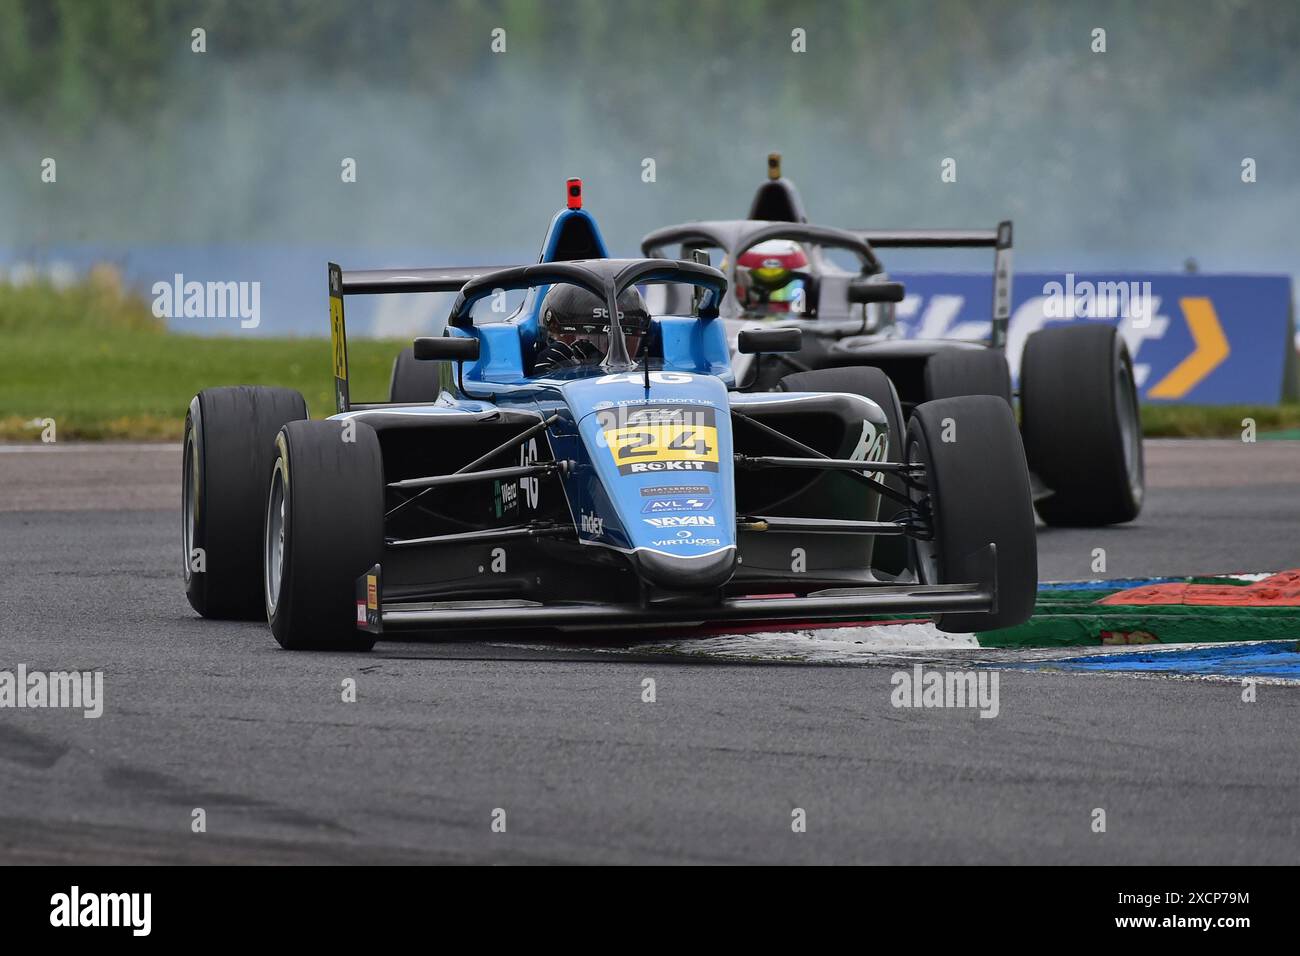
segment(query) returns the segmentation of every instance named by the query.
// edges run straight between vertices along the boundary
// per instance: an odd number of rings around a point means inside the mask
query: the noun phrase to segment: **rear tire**
[[[994,396],[965,396],[924,403],[915,409],[908,430],[907,460],[926,465],[925,485],[930,499],[933,541],[915,541],[918,579],[927,584],[967,583],[979,580],[978,552],[991,542],[996,545],[998,607],[995,613],[950,613],[936,616],[938,629],[949,632],[985,631],[1024,623],[1034,611],[1037,587],[1037,548],[1030,485],[1023,448],[1010,405]],[[919,505],[924,493],[912,491]]]
[[[885,461],[901,461],[905,443],[905,421],[896,389],[887,375],[878,368],[870,366],[851,366],[799,372],[784,376],[778,385],[781,390],[789,392],[836,392],[860,395],[876,403],[886,414],[889,431]],[[877,536],[873,542],[871,566],[895,577],[909,567],[907,538],[901,536]],[[907,506],[881,495],[878,521],[893,521]],[[905,495],[906,489],[897,475],[884,475],[883,484]]]
[[[1140,511],[1144,494],[1144,468],[1140,414],[1130,358],[1125,343],[1114,326],[1092,323],[1039,330],[1027,338],[1021,369],[1021,410],[1023,439],[1030,468],[1053,494],[1036,502],[1036,509],[1047,525],[1096,526],[1132,521]]]
[[[355,441],[345,441],[343,420],[290,422],[274,439],[275,459],[268,475],[270,490],[266,496],[263,565],[263,589],[266,614],[277,642],[288,650],[370,650],[376,637],[356,628],[355,580],[382,560],[385,479],[378,435],[369,424],[353,420]]]
[[[258,620],[265,615],[261,579],[261,546],[264,497],[274,455],[275,436],[284,423],[308,418],[306,401],[295,390],[255,386],[237,386],[205,389],[192,398],[185,422],[183,453],[183,537],[185,593],[192,607],[204,618]]]
[[[926,363],[925,380],[927,401],[969,395],[993,395],[1002,398],[1011,407],[1012,395],[1010,371],[1005,355],[1000,351],[992,349],[950,349],[936,352]]]
[[[433,360],[415,360],[412,347],[407,346],[395,358],[390,380],[389,401],[393,403],[408,404],[437,401],[440,393],[440,371],[441,361]]]

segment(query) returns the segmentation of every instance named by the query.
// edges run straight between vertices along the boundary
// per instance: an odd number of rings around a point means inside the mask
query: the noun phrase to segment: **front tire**
[[[261,619],[264,614],[261,583],[261,549],[263,505],[277,431],[286,423],[308,418],[307,405],[299,393],[291,389],[251,386],[204,389],[192,399],[185,422],[183,450],[183,539],[185,592],[192,607],[205,618],[247,620]]]
[[[886,448],[886,461],[901,461],[905,442],[905,420],[897,392],[890,378],[881,369],[870,366],[852,366],[816,370],[785,375],[780,381],[779,388],[787,392],[839,392],[863,396],[878,405],[885,413],[889,431]],[[871,566],[892,576],[900,575],[908,567],[908,545],[905,536],[882,536],[873,539]],[[907,506],[881,495],[878,520],[893,521]],[[905,495],[906,487],[896,474],[888,474],[883,477],[883,484]]]
[[[263,588],[266,614],[277,642],[288,650],[370,650],[376,638],[356,628],[355,580],[382,560],[385,480],[380,446],[376,431],[365,422],[328,420],[291,422],[275,437],[275,459],[270,471],[264,523]]]
[[[997,611],[992,613],[949,613],[936,616],[938,629],[949,632],[983,631],[1023,624],[1033,612],[1037,588],[1037,553],[1032,501],[1026,460],[1012,410],[1006,402],[996,396],[968,396],[923,403],[915,409],[908,428],[907,461],[925,464],[924,491],[913,487],[911,494],[921,510],[928,495],[933,540],[915,542],[918,578],[925,584],[966,583],[980,580],[978,557],[988,543],[996,546]]]
[[[1021,408],[1023,440],[1030,468],[1052,492],[1035,503],[1037,511],[1047,524],[1065,526],[1099,526],[1131,521],[1139,514],[1144,496],[1144,469],[1141,422],[1131,360],[1123,339],[1112,325],[1090,323],[1039,330],[1027,338],[1021,369]]]

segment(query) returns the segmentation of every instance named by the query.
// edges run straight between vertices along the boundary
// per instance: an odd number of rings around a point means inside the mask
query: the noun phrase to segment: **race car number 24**
[[[690,407],[660,405],[612,409],[600,412],[603,441],[608,448],[621,475],[663,471],[717,471],[719,458],[715,410],[709,407]]]

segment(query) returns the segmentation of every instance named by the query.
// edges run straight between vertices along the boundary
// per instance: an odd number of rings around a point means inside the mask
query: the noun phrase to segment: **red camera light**
[[[580,178],[569,178],[566,183],[567,203],[568,208],[573,209],[582,209],[582,183]]]

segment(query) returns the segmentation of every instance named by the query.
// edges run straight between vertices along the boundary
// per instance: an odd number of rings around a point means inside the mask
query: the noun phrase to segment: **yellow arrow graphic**
[[[1149,398],[1170,399],[1181,399],[1229,356],[1230,348],[1211,301],[1203,297],[1185,297],[1179,301],[1194,341],[1195,349],[1146,393]]]

